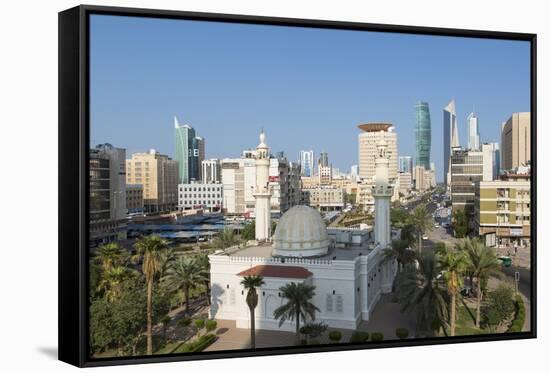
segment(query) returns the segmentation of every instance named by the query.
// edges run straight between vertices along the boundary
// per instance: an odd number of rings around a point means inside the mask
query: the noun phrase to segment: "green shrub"
[[[406,339],[409,335],[409,330],[405,328],[396,328],[395,335],[400,339]]]
[[[187,317],[178,321],[178,325],[182,327],[186,327],[190,325],[192,321],[192,319]]]
[[[315,339],[311,339],[313,340],[310,340],[308,344],[311,345],[318,345],[321,343],[317,340]]]
[[[525,324],[525,306],[523,300],[521,296],[517,295],[515,305],[516,303],[516,312],[515,317],[507,331],[509,333],[514,333],[521,332],[523,328],[524,322]]]
[[[383,333],[379,332],[373,332],[371,335],[371,341],[376,342],[382,341],[384,340],[384,336]]]
[[[198,352],[202,351],[216,340],[217,336],[213,334],[205,334],[193,342],[183,344],[176,349],[173,353],[185,353]]]
[[[357,331],[353,333],[350,339],[350,343],[360,343],[367,342],[369,338],[369,333],[367,332],[361,331]]]
[[[216,329],[217,325],[217,321],[215,320],[207,320],[205,323],[205,327],[207,332],[210,332]]]
[[[200,330],[204,327],[205,323],[205,320],[203,319],[196,319],[194,322],[195,327],[199,330]]]
[[[342,337],[342,333],[339,331],[331,331],[329,334],[329,339],[333,342],[338,342],[340,341]]]

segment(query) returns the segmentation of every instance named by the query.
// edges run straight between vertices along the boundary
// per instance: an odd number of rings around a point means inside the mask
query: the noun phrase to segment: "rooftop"
[[[372,250],[371,246],[366,245],[361,246],[351,246],[346,248],[336,247],[329,247],[327,254],[313,258],[313,259],[336,260],[354,260],[359,256],[367,256]],[[228,256],[241,257],[245,257],[268,258],[272,257],[273,245],[255,245],[253,246],[249,246],[231,253]]]
[[[389,128],[393,127],[393,124],[388,122],[370,122],[372,123],[367,123],[358,125],[358,128],[365,132],[372,132],[387,131],[390,129]]]
[[[251,268],[249,268],[239,273],[238,272],[238,276],[256,276],[269,277],[292,278],[297,278],[304,279],[309,277],[313,274],[303,267],[293,266],[264,265],[258,265]]]

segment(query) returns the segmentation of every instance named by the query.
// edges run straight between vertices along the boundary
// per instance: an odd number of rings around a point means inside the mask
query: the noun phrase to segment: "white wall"
[[[0,308],[0,317],[4,321],[0,346],[2,371],[75,372],[74,368],[56,361],[57,331],[57,180],[55,161],[57,154],[57,12],[76,5],[78,0],[32,1],[5,1],[0,16],[0,36],[2,44],[2,59],[0,73],[2,105],[0,112],[1,155],[11,158],[15,153],[21,162],[5,162],[4,175],[17,175],[17,182],[0,183],[0,192],[6,197],[0,217],[4,232],[10,232],[3,240],[3,263],[19,263],[23,257],[32,259],[25,262],[25,275],[21,275],[21,265],[5,265],[0,272],[3,296],[9,306]],[[274,16],[476,29],[539,32],[538,63],[539,138],[549,140],[550,127],[543,124],[550,122],[549,105],[550,70],[543,68],[550,65],[550,26],[545,2],[538,0],[487,2],[472,0],[451,3],[439,0],[361,1],[345,0],[335,1],[247,0],[148,0],[87,0],[85,3]],[[347,366],[353,369],[368,365],[369,371],[387,371],[464,373],[465,368],[479,372],[537,372],[545,365],[547,352],[550,348],[548,318],[550,297],[544,295],[549,291],[550,271],[539,271],[538,281],[539,287],[539,338],[535,340],[477,343],[304,355],[293,355],[240,359],[226,359],[154,365],[127,366],[108,369],[117,372],[182,372],[236,372],[260,370],[264,373],[315,369],[316,372],[336,372]],[[34,164],[37,153],[28,149],[40,149],[41,159],[52,161],[48,167],[37,167],[30,173],[20,169],[20,164]],[[539,190],[550,184],[550,162],[539,162]],[[35,210],[47,214],[29,235],[28,226],[23,224]],[[547,211],[550,207],[550,194],[538,193],[538,211]],[[542,248],[550,246],[550,240],[540,230],[538,246]],[[32,199],[37,179],[41,181],[41,194],[47,198]],[[546,249],[538,252],[539,263],[548,263],[550,255]],[[550,222],[548,215],[541,215],[539,223],[542,228]],[[29,136],[30,125],[34,136]]]

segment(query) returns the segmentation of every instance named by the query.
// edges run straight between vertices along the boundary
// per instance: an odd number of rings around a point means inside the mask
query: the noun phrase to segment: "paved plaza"
[[[369,321],[364,321],[359,325],[358,330],[383,333],[386,340],[391,339],[396,339],[395,334],[395,328],[402,327],[409,329],[410,335],[414,337],[415,319],[414,314],[400,312],[400,306],[396,303],[392,302],[391,294],[382,297],[373,312]],[[215,333],[219,336],[218,340],[204,350],[207,351],[214,351],[250,348],[250,329],[236,328],[234,320],[218,320],[218,328]],[[295,345],[295,334],[290,332],[267,330],[256,330],[256,348],[267,348],[291,346]],[[354,330],[338,329],[342,334],[341,342],[348,342]],[[321,344],[326,343],[331,343],[328,338],[329,331],[336,329],[328,329],[323,336],[317,339]]]

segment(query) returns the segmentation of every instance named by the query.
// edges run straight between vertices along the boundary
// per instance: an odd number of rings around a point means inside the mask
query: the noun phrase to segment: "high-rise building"
[[[468,150],[471,150],[475,151],[480,150],[479,122],[477,117],[474,112],[473,112],[468,115],[467,119],[468,145]]]
[[[320,156],[318,163],[319,166],[323,166],[325,167],[329,166],[328,153],[326,152],[322,152],[321,151]]]
[[[399,172],[403,172],[410,173],[412,174],[413,170],[413,160],[411,156],[400,156],[398,157],[399,165]]]
[[[451,172],[450,186],[452,206],[453,210],[458,209],[465,209],[469,213],[473,212],[474,205],[475,189],[476,183],[483,180],[484,174],[484,153],[480,151],[470,151],[455,147],[453,150],[451,158]]]
[[[142,184],[143,188],[144,208],[146,212],[152,212],[175,211],[178,203],[178,195],[177,190],[178,186],[179,174],[178,162],[169,158],[167,155],[163,155],[153,149],[148,152],[140,153],[133,153],[131,159],[126,159],[126,184]]]
[[[499,171],[500,167],[499,162],[500,157],[499,144],[497,143],[483,143],[480,150],[483,154],[483,163],[484,161],[483,170],[483,181],[489,181],[494,180],[498,178],[500,172]]]
[[[203,137],[197,136],[196,135],[195,140],[197,159],[192,164],[197,166],[197,170],[194,172],[192,172],[192,176],[193,174],[195,180],[198,181],[202,180],[202,162],[204,161],[205,157],[205,140]]]
[[[452,151],[454,147],[459,147],[458,126],[456,116],[456,107],[454,99],[449,102],[449,104],[443,109],[443,144],[444,148],[443,151],[444,155],[443,164],[443,168],[444,184],[448,187],[450,183],[450,168]]]
[[[194,128],[186,124],[182,125],[179,124],[177,117],[174,117],[175,135],[175,159],[178,163],[180,183],[184,184],[194,180],[195,181],[200,180],[201,165],[201,161],[204,160],[205,152],[205,142],[204,138],[196,136]]]
[[[201,163],[201,181],[204,183],[214,183],[221,182],[221,164],[219,159],[210,159],[208,160],[203,160]]]
[[[415,107],[416,117],[415,133],[416,147],[416,166],[422,166],[426,169],[429,169],[430,165],[431,137],[431,121],[430,117],[429,106],[427,102],[417,102]]]
[[[359,170],[358,165],[352,165],[350,171],[350,177],[352,181],[356,181],[358,179],[359,175]]]
[[[301,150],[299,153],[299,161],[301,169],[301,175],[304,176],[309,177],[313,176],[314,172],[314,154],[313,150]]]
[[[531,132],[530,128],[531,116],[530,112],[519,112],[512,114],[508,120],[502,124],[501,137],[501,169],[506,170],[512,170],[528,163],[531,159]]]
[[[398,158],[397,135],[391,123],[368,123],[359,125],[358,128],[362,131],[358,136],[358,140],[359,176],[368,183],[374,182],[375,176],[375,163],[374,161],[377,156],[377,143],[383,139],[387,145],[387,151],[389,158],[389,179],[391,183],[394,183],[397,177],[398,167]]]
[[[125,163],[126,153],[125,149],[113,147],[111,144],[102,144],[90,150],[89,169],[90,175],[89,179],[90,185],[90,245],[93,246],[119,239],[126,239],[126,185],[125,181],[126,173],[126,167]]]

